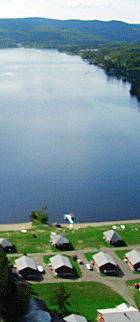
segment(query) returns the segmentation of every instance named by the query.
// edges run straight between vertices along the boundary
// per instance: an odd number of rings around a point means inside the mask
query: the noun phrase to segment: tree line
[[[85,60],[89,61],[89,64],[97,65],[103,68],[108,75],[116,76],[117,77],[123,79],[123,81],[129,81],[131,84],[130,94],[137,96],[138,100],[140,100],[140,43],[109,43],[107,44],[103,44],[96,47],[96,48],[92,47],[83,49],[79,47],[74,46],[62,47],[62,51],[63,50],[72,54],[79,54]]]

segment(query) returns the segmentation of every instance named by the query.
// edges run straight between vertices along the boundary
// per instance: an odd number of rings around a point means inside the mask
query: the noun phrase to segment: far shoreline
[[[84,228],[89,227],[95,227],[106,226],[115,225],[128,224],[140,223],[140,219],[134,219],[130,220],[125,220],[115,221],[97,222],[92,222],[74,223],[73,228],[74,229]],[[0,231],[14,231],[26,229],[31,229],[32,227],[32,223],[31,221],[29,222],[18,223],[4,224],[0,224]],[[64,227],[71,228],[69,223],[60,223],[60,224],[62,228]],[[53,225],[53,223],[51,224]],[[53,228],[53,226],[51,227]]]

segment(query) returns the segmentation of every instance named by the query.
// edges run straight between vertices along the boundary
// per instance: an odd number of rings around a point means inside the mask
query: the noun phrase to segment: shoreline
[[[74,223],[73,228],[76,229],[90,227],[97,227],[111,225],[116,225],[125,224],[130,223],[128,224],[140,223],[140,219],[134,219],[130,220],[126,220],[116,221],[98,222],[90,222],[78,223]],[[25,223],[20,223],[4,224],[0,224],[0,231],[13,231],[25,229],[31,229],[32,227],[32,222],[23,222]],[[61,223],[59,224],[63,227],[70,227],[70,224],[68,223]]]

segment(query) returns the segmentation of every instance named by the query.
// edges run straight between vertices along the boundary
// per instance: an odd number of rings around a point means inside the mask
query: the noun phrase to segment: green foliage
[[[0,245],[0,311],[3,319],[10,322],[13,321],[15,321],[17,317],[17,311],[18,295],[17,288],[13,275],[6,256],[4,251]]]
[[[121,78],[125,81],[129,81],[131,84],[131,88],[130,92],[132,95],[136,95],[139,100],[140,100],[140,44],[138,43],[108,43],[110,44],[98,46],[98,51],[86,50],[79,51],[83,59],[88,59],[90,63],[101,66],[105,69],[106,73],[109,75],[118,76],[116,77]]]
[[[46,223],[48,221],[49,213],[45,210],[47,210],[47,206],[46,205],[44,206],[38,211],[32,211],[30,214],[31,221],[32,220],[38,220],[42,223]]]
[[[52,296],[49,300],[49,304],[52,305],[58,306],[59,310],[59,312],[63,317],[67,315],[69,311],[68,312],[67,306],[69,305],[69,301],[70,295],[66,289],[64,283],[60,283],[56,290],[54,291],[53,292]]]
[[[60,20],[40,18],[22,18],[20,19],[0,19],[0,48],[11,47],[17,47],[22,46],[26,47],[47,48],[59,48],[63,46],[80,46],[81,48],[93,46],[97,46],[98,44],[115,41],[125,41],[130,42],[135,41],[139,41],[140,37],[140,24],[129,24],[119,21],[109,21],[109,22],[93,20],[94,21],[68,20]]]

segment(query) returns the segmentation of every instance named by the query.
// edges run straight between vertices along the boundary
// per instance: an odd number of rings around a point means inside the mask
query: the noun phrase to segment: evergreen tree
[[[61,315],[64,316],[68,314],[69,312],[69,308],[68,308],[70,304],[69,303],[70,294],[68,294],[65,287],[63,283],[60,283],[59,288],[56,289],[54,294],[53,295],[53,296],[50,301],[51,305],[58,305],[59,309]]]
[[[0,313],[3,319],[8,322],[16,322],[17,318],[17,307],[18,293],[17,288],[12,271],[7,258],[5,252],[1,246],[0,247]]]

